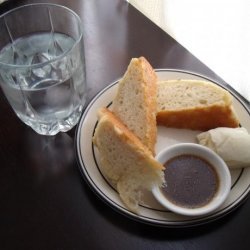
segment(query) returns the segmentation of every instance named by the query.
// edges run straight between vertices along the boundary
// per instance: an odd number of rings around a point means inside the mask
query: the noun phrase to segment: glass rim
[[[74,42],[74,43],[71,48],[67,50],[58,56],[45,62],[38,63],[29,65],[22,65],[6,63],[0,61],[0,71],[2,67],[3,68],[16,69],[20,69],[35,68],[44,66],[50,63],[52,63],[61,59],[67,55],[75,48],[77,44],[79,44],[83,36],[82,23],[81,19],[80,18],[74,11],[67,7],[62,5],[50,3],[34,3],[30,4],[26,4],[21,6],[19,6],[6,12],[1,15],[0,14],[0,19],[1,19],[10,14],[14,12],[27,7],[38,6],[50,6],[60,8],[65,10],[71,13],[76,19],[79,27],[80,33],[78,37]],[[7,43],[5,46],[8,45]]]

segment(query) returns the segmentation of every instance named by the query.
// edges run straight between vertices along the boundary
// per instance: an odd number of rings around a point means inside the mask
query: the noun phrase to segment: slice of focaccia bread
[[[163,181],[163,165],[156,161],[146,146],[130,131],[127,128],[115,115],[106,108],[103,108],[98,111],[99,121],[94,133],[93,142],[98,149],[100,156],[100,166],[105,176],[116,186],[120,196],[125,205],[131,210],[136,212],[137,211],[141,193],[140,188],[151,190],[153,185],[162,185]]]
[[[160,125],[164,125],[168,127],[184,128],[203,131],[219,127],[239,127],[239,122],[232,108],[232,97],[228,91],[210,82],[197,80],[169,80],[167,81],[162,81],[157,83],[157,123]]]
[[[156,107],[157,77],[152,67],[144,57],[138,58],[133,58],[130,63],[126,72],[122,79],[119,82],[118,86],[118,90],[113,102],[112,110],[117,117],[141,140],[143,144],[147,146],[154,155],[155,153],[155,146],[157,133],[156,120]]]

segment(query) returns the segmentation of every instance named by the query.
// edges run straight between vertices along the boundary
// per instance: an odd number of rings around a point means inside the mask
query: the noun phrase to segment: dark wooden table
[[[0,94],[0,249],[132,249],[250,249],[250,201],[248,200],[232,213],[219,220],[205,225],[192,228],[178,229],[160,228],[142,224],[129,219],[121,215],[109,207],[95,195],[84,181],[80,173],[77,163],[74,145],[75,128],[69,133],[59,134],[53,138],[38,135],[20,121],[14,114],[1,91]],[[90,99],[101,89],[122,75],[132,57],[145,56],[155,68],[175,68],[189,70],[199,73],[219,81],[223,81],[196,58],[169,36],[125,1],[119,0],[52,0],[47,1],[67,6],[79,14],[83,22],[86,58],[87,79]],[[19,5],[37,1],[11,0],[0,6],[0,13]]]

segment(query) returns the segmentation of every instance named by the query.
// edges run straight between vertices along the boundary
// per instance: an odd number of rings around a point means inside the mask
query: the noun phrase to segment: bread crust
[[[145,93],[145,104],[147,107],[147,125],[146,125],[148,128],[147,132],[145,136],[145,143],[151,151],[154,156],[155,154],[155,146],[157,139],[157,125],[156,121],[157,105],[157,78],[156,74],[154,70],[149,63],[144,57],[140,57],[139,59],[144,69]]]
[[[219,127],[229,127],[234,128],[239,126],[239,122],[235,117],[230,107],[212,106],[214,107],[200,108],[196,108],[188,110],[181,110],[173,111],[175,110],[166,111],[162,111],[158,112],[157,117],[157,124],[162,125],[169,127],[182,128],[188,129],[205,131],[211,129]]]

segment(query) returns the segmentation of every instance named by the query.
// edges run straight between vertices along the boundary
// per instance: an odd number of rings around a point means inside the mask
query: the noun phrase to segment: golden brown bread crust
[[[144,83],[147,85],[146,92],[145,101],[148,109],[147,116],[147,123],[150,124],[146,137],[148,146],[154,156],[155,154],[155,146],[157,138],[157,126],[156,122],[157,102],[157,78],[156,74],[154,70],[149,63],[144,57],[140,57],[139,59],[141,62],[145,70],[145,73],[147,77],[147,83]]]
[[[159,111],[157,115],[157,121],[158,125],[163,125],[169,127],[182,128],[205,131],[211,129],[219,127],[229,127],[234,128],[239,126],[239,122],[234,113],[231,106],[210,106],[205,108],[203,107],[199,107],[188,110],[171,110]]]

